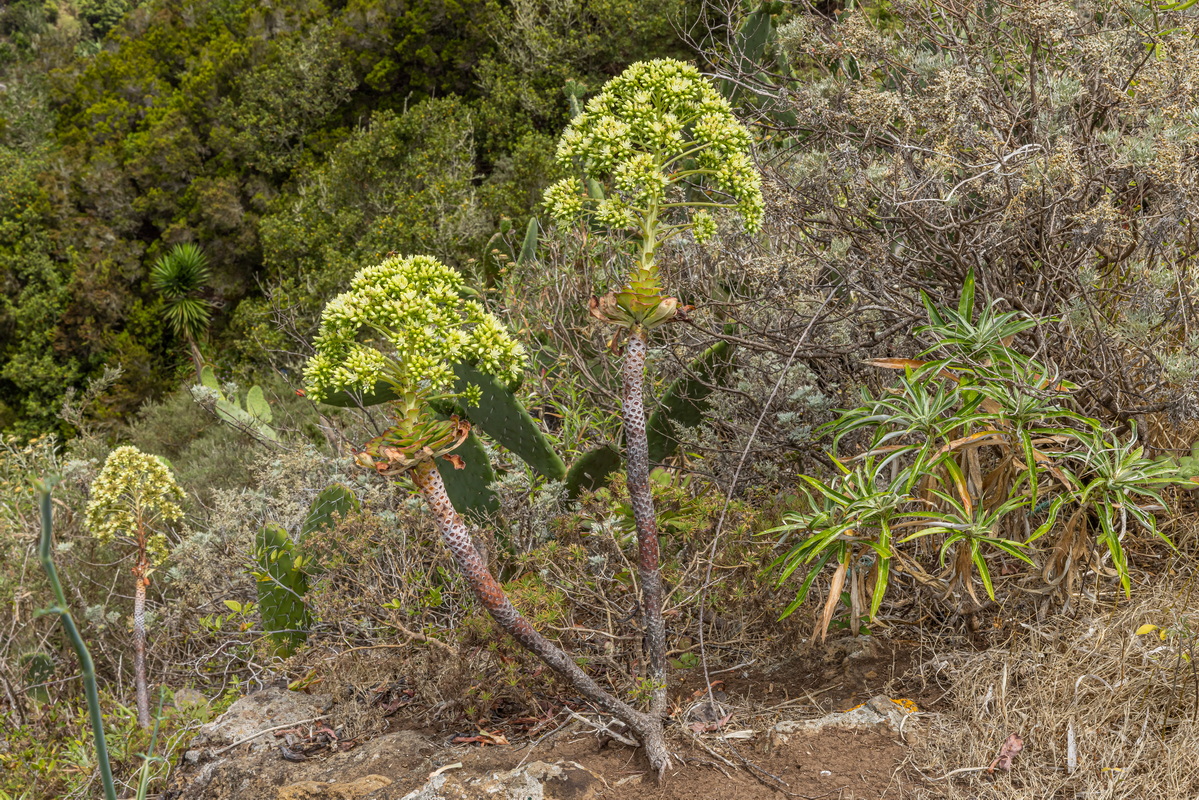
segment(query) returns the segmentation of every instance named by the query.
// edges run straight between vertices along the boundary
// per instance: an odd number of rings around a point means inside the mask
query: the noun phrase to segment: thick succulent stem
[[[644,714],[611,695],[577,665],[566,652],[536,631],[512,604],[476,549],[465,525],[450,501],[440,475],[432,462],[423,460],[411,470],[413,479],[434,516],[442,537],[479,602],[505,631],[570,682],[572,686],[600,708],[625,723],[641,742],[651,765],[660,778],[671,764],[664,740],[661,714]]]
[[[647,423],[643,395],[647,341],[646,331],[638,326],[631,330],[626,345],[624,362],[622,367],[624,432],[626,441],[627,485],[633,510],[639,545],[638,571],[641,589],[646,648],[648,652],[650,680],[653,684],[650,715],[660,718],[665,715],[667,702],[665,633],[658,533],[655,510],[649,482],[649,469]]]
[[[148,729],[151,723],[145,661],[146,643],[145,612],[147,578],[148,563],[143,554],[134,570],[136,584],[135,591],[133,621],[134,647],[134,673],[138,719],[139,725],[144,729]]]

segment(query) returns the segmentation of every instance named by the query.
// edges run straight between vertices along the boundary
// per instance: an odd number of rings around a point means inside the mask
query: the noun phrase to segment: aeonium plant
[[[629,328],[651,329],[675,317],[678,301],[666,295],[660,281],[656,256],[663,246],[688,232],[699,242],[716,234],[715,212],[737,212],[748,232],[757,232],[761,227],[764,211],[760,177],[750,157],[751,136],[727,102],[694,66],[668,58],[636,63],[607,83],[565,130],[558,144],[557,158],[567,169],[581,169],[583,175],[563,179],[546,190],[545,201],[550,212],[560,223],[573,224],[590,212],[612,231],[631,236],[637,246],[634,267],[624,287],[592,301],[593,313],[602,319]]]
[[[476,364],[480,371],[510,382],[517,380],[523,365],[524,349],[479,302],[461,298],[465,286],[457,272],[429,256],[416,256],[408,258],[394,258],[364,269],[353,278],[349,290],[328,303],[323,311],[314,354],[306,366],[305,379],[311,395],[318,401],[340,391],[368,394],[380,380],[388,384],[397,398],[391,405],[395,423],[388,431],[367,445],[366,451],[384,471],[406,469],[452,451],[465,439],[470,425],[456,418],[440,419],[431,411],[430,402],[455,398],[452,365],[466,360]],[[482,391],[475,385],[463,391],[463,399],[475,405]]]
[[[524,366],[524,349],[495,317],[476,301],[463,297],[465,287],[458,273],[430,256],[395,257],[358,272],[348,290],[325,305],[314,353],[304,371],[309,394],[319,401],[340,392],[370,392],[379,380],[389,383],[396,397],[390,406],[394,424],[365,446],[359,462],[388,477],[410,476],[433,515],[443,539],[476,598],[503,629],[568,680],[591,701],[626,724],[640,740],[654,768],[662,772],[669,763],[660,720],[643,713],[611,695],[582,670],[566,652],[540,634],[514,607],[478,552],[463,521],[449,499],[436,462],[440,458],[460,466],[462,457],[453,452],[469,433],[470,423],[455,417],[441,418],[431,404],[451,397],[477,404],[480,392],[476,385],[455,392],[452,365],[468,360],[482,373],[512,382]]]
[[[110,452],[99,474],[90,486],[90,498],[85,511],[85,526],[100,543],[133,545],[134,563],[132,570],[135,580],[133,620],[134,646],[134,673],[139,724],[145,729],[151,724],[145,662],[147,636],[145,622],[146,593],[154,567],[167,559],[168,544],[165,530],[182,523],[184,492],[175,481],[171,470],[159,457],[147,454],[132,446],[121,446]]]
[[[589,213],[616,236],[623,237],[635,245],[631,272],[623,286],[589,303],[596,318],[627,329],[622,376],[622,402],[628,485],[638,534],[640,581],[652,686],[650,715],[659,719],[666,714],[666,648],[657,523],[649,481],[649,454],[643,388],[649,331],[678,317],[679,301],[664,290],[657,260],[662,248],[688,234],[701,242],[716,233],[715,213],[739,214],[748,233],[760,230],[765,212],[760,179],[750,155],[751,135],[713,85],[689,64],[669,59],[636,63],[607,83],[565,130],[558,144],[558,158],[566,167],[583,173],[555,183],[545,194],[546,207],[561,224],[579,223]]]

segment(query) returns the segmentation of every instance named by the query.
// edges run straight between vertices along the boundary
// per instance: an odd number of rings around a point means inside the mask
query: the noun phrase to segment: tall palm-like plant
[[[203,365],[203,358],[196,341],[206,332],[211,319],[211,303],[201,296],[210,278],[207,255],[194,243],[181,243],[174,246],[157,260],[151,269],[150,278],[151,284],[164,300],[163,316],[175,334],[183,338],[188,345],[199,381]]]

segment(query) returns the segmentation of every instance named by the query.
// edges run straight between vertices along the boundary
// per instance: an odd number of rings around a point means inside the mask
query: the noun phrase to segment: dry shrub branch
[[[1024,346],[1027,354],[1066,365],[1065,378],[1079,384],[1086,412],[1124,421],[1149,415],[1176,426],[1195,419],[1199,386],[1194,314],[1196,242],[1193,213],[1199,190],[1195,169],[1199,50],[1195,18],[1134,2],[951,4],[906,0],[834,11],[822,4],[801,3],[787,10],[765,6],[741,26],[742,35],[707,42],[710,56],[766,139],[759,156],[773,194],[775,250],[818,272],[823,284],[838,287],[841,304],[831,315],[852,314],[861,324],[848,352],[905,329],[918,312],[920,289],[941,301],[953,300],[967,272],[974,269],[982,291],[1010,308],[1055,321]],[[751,25],[765,26],[768,37],[749,37]],[[1166,435],[1156,444],[1177,447],[1177,438]]]

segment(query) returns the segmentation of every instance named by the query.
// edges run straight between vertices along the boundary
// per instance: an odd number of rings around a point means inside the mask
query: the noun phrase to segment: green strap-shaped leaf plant
[[[198,344],[211,322],[212,306],[202,295],[211,276],[207,255],[194,243],[181,243],[175,245],[155,262],[150,271],[150,283],[159,294],[163,302],[162,315],[174,333],[184,339],[188,345],[198,379],[203,365],[203,359]]]

